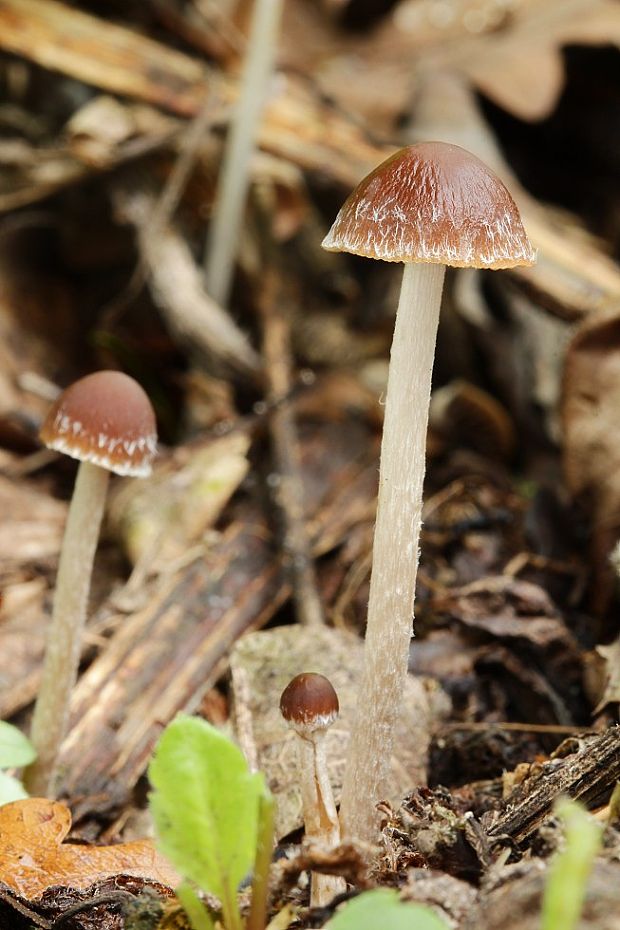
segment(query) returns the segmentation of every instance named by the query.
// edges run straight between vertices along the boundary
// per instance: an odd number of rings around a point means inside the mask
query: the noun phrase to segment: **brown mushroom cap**
[[[280,710],[285,720],[299,732],[308,733],[331,726],[337,717],[339,710],[339,702],[336,692],[331,683],[325,676],[317,673],[301,673],[294,678],[283,691],[280,701]]]
[[[51,408],[40,431],[40,438],[46,446],[80,460],[90,462],[121,475],[146,476],[150,473],[152,460],[156,452],[157,439],[155,417],[149,398],[139,384],[130,377],[117,371],[100,371],[80,379],[65,390]]]
[[[476,157],[458,146],[440,142],[428,142],[410,146],[395,153],[363,179],[344,204],[322,246],[330,251],[345,251],[371,258],[394,262],[428,262],[460,267],[473,267],[497,269],[535,263],[535,254],[524,230],[517,207],[502,181]]]

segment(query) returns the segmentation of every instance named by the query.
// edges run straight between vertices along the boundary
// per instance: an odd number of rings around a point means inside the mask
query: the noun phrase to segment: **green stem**
[[[221,900],[223,921],[225,930],[243,930],[243,923],[238,904],[236,892],[231,892],[230,888],[226,888]]]
[[[197,894],[187,881],[174,890],[177,897],[184,909],[194,930],[215,930],[215,924],[205,906],[199,898]]]
[[[268,896],[269,890],[269,875],[273,852],[274,819],[275,813],[275,803],[272,795],[266,791],[259,799],[257,845],[252,886],[251,908],[246,923],[246,930],[265,930],[267,919]]]

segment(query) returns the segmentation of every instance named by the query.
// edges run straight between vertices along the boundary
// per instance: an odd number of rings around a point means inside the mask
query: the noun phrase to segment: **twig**
[[[16,895],[8,890],[4,890],[8,886],[4,886],[4,888],[0,888],[0,901],[4,901],[19,914],[33,922],[35,926],[44,930],[51,930],[52,926],[52,922],[25,905],[22,901],[17,899]]]
[[[170,222],[182,196],[204,140],[208,128],[223,117],[218,107],[221,101],[209,95],[181,137],[177,158],[153,208],[149,226],[150,236],[158,236],[159,230]],[[101,327],[110,328],[129,305],[137,298],[148,279],[148,266],[141,252],[129,280],[122,292],[108,302],[101,313]]]
[[[288,402],[275,407],[270,418],[270,431],[277,474],[276,499],[281,510],[284,524],[283,547],[291,568],[293,595],[300,623],[309,626],[318,626],[324,624],[324,612],[317,588],[315,569],[306,528],[295,415],[291,406]],[[290,324],[281,309],[281,288],[273,257],[274,249],[262,204],[255,202],[264,251],[263,280],[259,301],[263,340],[263,353],[269,403],[290,393],[293,385],[290,331]]]
[[[183,342],[245,375],[255,378],[260,368],[260,358],[251,346],[245,335],[231,318],[204,290],[201,274],[185,241],[171,224],[159,225],[156,236],[152,234],[151,225],[156,203],[154,194],[137,186],[117,188],[117,204],[127,220],[136,228],[139,248],[149,273],[149,281],[153,296],[169,326]]]
[[[102,894],[77,903],[64,910],[53,922],[50,926],[50,930],[56,930],[63,925],[71,918],[77,914],[94,907],[106,904],[122,904],[129,899],[133,900],[135,896],[128,892],[119,890],[105,894]]]
[[[495,817],[488,830],[489,838],[498,840],[508,836],[517,842],[521,842],[532,834],[550,813],[556,798],[562,794],[586,804],[594,804],[610,794],[620,775],[620,728],[614,727],[599,734],[584,738],[577,752],[562,759],[551,759],[534,778],[526,779],[507,800],[503,808]]]

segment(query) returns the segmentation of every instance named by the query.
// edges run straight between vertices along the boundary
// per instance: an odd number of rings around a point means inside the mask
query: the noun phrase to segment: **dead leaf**
[[[452,46],[448,52],[454,66],[460,66],[478,88],[505,109],[524,120],[542,120],[552,112],[564,85],[564,70],[560,50],[569,44],[592,45],[620,45],[620,17],[616,0],[524,0],[501,29],[488,31]]]
[[[115,534],[122,538],[125,549],[133,564],[150,555],[149,571],[156,573],[180,559],[194,546],[201,543],[208,529],[214,525],[228,501],[246,475],[249,467],[247,456],[250,444],[250,436],[240,431],[217,439],[178,447],[170,458],[156,462],[153,474],[147,481],[129,479],[113,488],[109,506],[110,524]]]
[[[603,612],[617,582],[609,562],[609,555],[620,533],[620,423],[618,416],[620,401],[620,314],[613,308],[586,319],[569,346],[565,364],[561,413],[564,437],[564,471],[569,490],[589,511],[592,528],[591,557],[595,573],[593,610]]]
[[[575,496],[588,495],[594,502],[595,516],[600,524],[617,526],[620,519],[620,422],[617,417],[620,401],[620,314],[617,310],[587,318],[568,347],[564,375],[562,413],[564,437],[564,460],[566,479],[570,490]]]
[[[23,481],[19,482],[0,476],[0,511],[2,518],[0,525],[0,560],[5,570],[9,564],[39,563],[47,559],[55,558],[59,551],[66,516],[67,504],[42,493],[33,486]]]
[[[431,138],[458,145],[475,154],[495,171],[505,183],[518,205],[525,228],[537,252],[537,263],[533,267],[514,269],[514,275],[534,298],[534,302],[569,321],[603,308],[620,295],[620,272],[616,263],[603,250],[601,243],[587,231],[576,217],[569,213],[540,203],[525,190],[502,153],[472,88],[465,77],[457,72],[427,67],[418,81],[412,117],[403,141],[414,143]],[[556,326],[556,332],[548,334],[553,344],[556,359],[563,354],[556,349],[562,348],[567,339]],[[547,355],[540,363],[549,369],[551,376],[557,367]],[[531,319],[532,313],[529,305],[526,316]]]
[[[175,122],[153,108],[138,104],[124,104],[109,95],[98,95],[75,112],[65,127],[70,152],[86,165],[98,169],[110,168],[117,161],[120,147],[140,137],[163,138],[169,137],[175,128]]]
[[[449,68],[462,74],[479,90],[522,120],[542,120],[553,110],[565,82],[561,49],[569,44],[592,45],[620,44],[620,18],[615,0],[523,0],[509,5],[468,0],[450,0],[450,4],[431,0],[403,0],[377,30],[364,39],[357,36],[344,38],[320,23],[320,14],[301,13],[298,4],[285,23],[285,40],[291,56],[302,46],[303,66],[315,75],[321,87],[344,107],[363,116],[370,125],[387,129],[405,108],[419,74],[429,66]],[[297,47],[292,42],[293,33],[297,35]],[[365,80],[370,72],[373,81]]]
[[[154,880],[169,887],[175,887],[180,880],[167,861],[156,851],[152,840],[146,839],[113,846],[97,847],[81,845],[62,844],[71,827],[71,815],[69,809],[61,803],[41,798],[31,798],[0,806],[0,880],[21,896],[30,900],[40,897],[47,888],[59,885],[70,888],[85,888],[107,876],[122,874]]]
[[[617,639],[609,645],[601,645],[596,647],[596,652],[603,660],[604,664],[605,684],[603,694],[594,711],[595,714],[600,712],[607,704],[620,702],[620,639]]]

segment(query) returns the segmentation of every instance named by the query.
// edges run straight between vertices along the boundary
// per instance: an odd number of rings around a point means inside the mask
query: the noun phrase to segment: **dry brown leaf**
[[[610,553],[620,534],[620,422],[618,418],[620,403],[620,316],[617,307],[586,318],[570,345],[566,357],[561,411],[564,437],[564,470],[569,491],[586,507],[591,526],[590,554],[593,572],[591,608],[595,613],[604,613],[613,594],[617,581],[609,560]]]
[[[449,49],[446,56],[452,65],[460,68],[480,90],[503,107],[524,120],[542,120],[552,112],[564,84],[564,70],[560,49],[570,44],[593,45],[620,45],[620,14],[616,0],[522,0],[504,28],[487,32],[479,36],[472,36]]]
[[[250,436],[240,431],[214,440],[178,447],[170,458],[157,462],[152,476],[147,481],[129,479],[113,487],[109,506],[109,523],[116,535],[122,539],[125,550],[134,564],[142,558],[149,558],[149,569],[153,572],[161,571],[187,554],[193,546],[201,544],[209,528],[214,525],[228,501],[250,469],[247,455],[250,445]]]
[[[572,214],[553,209],[536,201],[522,186],[504,157],[471,87],[463,75],[452,71],[428,69],[419,81],[412,121],[407,129],[404,141],[411,143],[431,138],[459,145],[475,154],[501,177],[517,203],[528,235],[538,252],[538,262],[532,267],[515,269],[514,273],[534,295],[536,301],[566,320],[574,320],[590,312],[599,310],[620,296],[620,271],[617,264],[603,252],[600,244]]]
[[[62,844],[71,827],[71,813],[62,803],[40,798],[31,798],[4,805],[0,809],[0,880],[18,894],[29,900],[38,898],[50,886],[61,886],[74,889],[88,887],[104,877],[121,874],[150,879],[171,887],[178,884],[179,878],[168,863],[156,850],[152,841],[147,839],[119,845],[102,847]]]
[[[28,483],[14,481],[0,475],[0,512],[2,516],[0,523],[0,560],[5,570],[9,564],[18,565],[38,562],[55,557],[59,551],[67,508],[65,503],[53,499]]]
[[[605,684],[603,694],[593,713],[599,713],[608,703],[620,703],[620,639],[616,639],[612,644],[603,646],[597,646],[596,651],[603,660],[604,666]]]
[[[385,129],[406,106],[417,78],[429,65],[457,70],[498,104],[524,120],[543,120],[553,109],[565,82],[561,48],[570,44],[593,45],[620,44],[620,17],[616,0],[517,0],[510,9],[478,0],[451,0],[450,4],[428,0],[404,0],[378,30],[363,41],[357,35],[347,40],[320,28],[309,12],[296,9],[289,14],[289,27],[303,44],[302,54],[305,67],[315,72],[322,87],[339,102],[367,119],[370,126],[379,124]],[[294,48],[289,34],[288,48]],[[366,78],[370,72],[373,76],[371,83]]]
[[[562,413],[564,436],[564,459],[566,478],[570,491],[576,496],[587,497],[593,504],[595,521],[599,529],[619,527],[620,519],[620,422],[617,415],[620,404],[620,314],[616,310],[588,317],[573,339],[567,352],[564,376]]]

